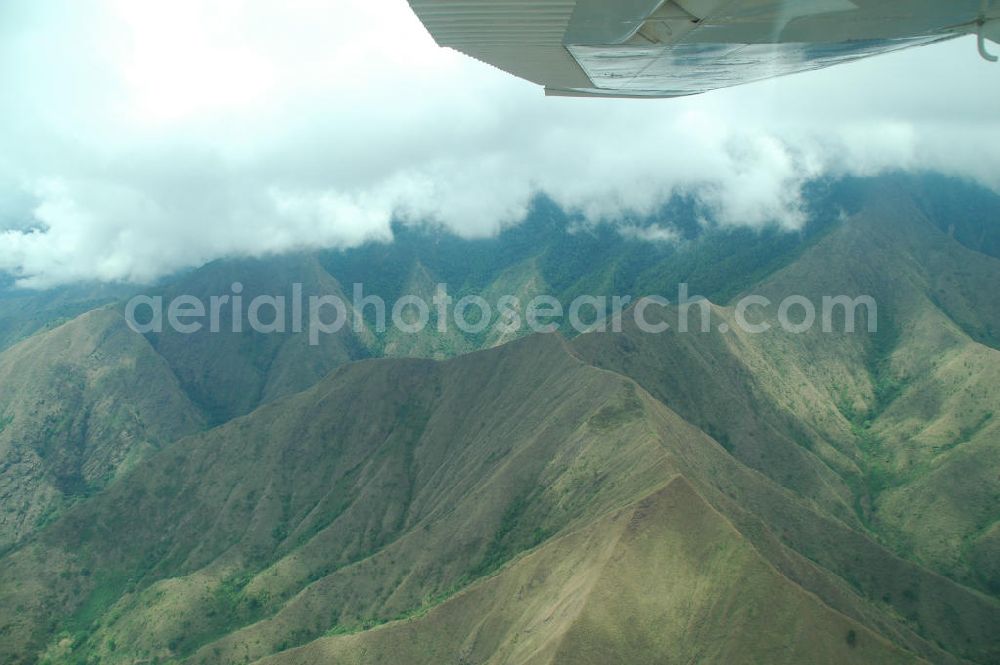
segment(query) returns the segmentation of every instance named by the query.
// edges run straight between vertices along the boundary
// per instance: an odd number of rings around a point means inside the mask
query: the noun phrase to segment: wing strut
[[[979,54],[986,60],[990,62],[998,62],[998,56],[992,54],[987,51],[985,29],[986,22],[984,18],[980,18],[977,23],[978,27],[977,34]]]

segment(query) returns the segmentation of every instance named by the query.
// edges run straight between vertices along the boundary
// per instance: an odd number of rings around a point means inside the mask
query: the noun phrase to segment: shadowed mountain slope
[[[116,302],[134,291],[136,287],[114,284],[86,284],[65,286],[42,291],[16,288],[14,278],[0,272],[0,352],[40,331],[50,329],[91,310]]]
[[[193,297],[205,305],[207,315],[200,330],[185,335],[165,323],[161,333],[149,333],[149,341],[174,372],[185,391],[215,425],[247,413],[261,404],[308,388],[335,368],[347,362],[369,356],[370,334],[364,326],[356,333],[352,320],[335,334],[320,336],[318,345],[311,347],[307,328],[296,332],[293,316],[295,284],[301,289],[303,320],[308,316],[309,296],[337,295],[350,304],[339,283],[323,270],[312,255],[285,257],[218,261],[191,273],[150,295],[163,297],[164,309],[179,296]],[[277,313],[274,307],[265,304],[258,311],[259,323],[280,325],[267,333],[254,330],[249,320],[249,305],[259,296],[274,300],[284,298],[283,312]],[[218,298],[218,331],[211,331],[212,297]],[[148,308],[138,308],[138,322],[148,322]]]

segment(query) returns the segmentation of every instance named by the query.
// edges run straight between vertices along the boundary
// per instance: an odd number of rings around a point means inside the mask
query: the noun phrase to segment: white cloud
[[[654,223],[647,226],[640,226],[629,224],[624,224],[619,226],[619,233],[626,238],[631,238],[656,243],[665,243],[672,244],[680,241],[680,234],[675,229]]]
[[[531,197],[539,191],[594,220],[653,212],[674,190],[695,191],[722,223],[802,225],[799,192],[803,181],[824,173],[872,174],[890,168],[936,169],[1000,186],[1000,68],[980,62],[970,39],[687,99],[657,101],[546,99],[536,87],[435,45],[403,2],[195,0],[164,4],[111,0],[23,2],[0,8],[0,78],[6,85],[0,104],[0,269],[17,273],[25,285],[40,286],[87,278],[143,280],[229,254],[257,254],[313,246],[347,245],[390,236],[390,219],[437,222],[466,235],[485,235],[523,218]]]

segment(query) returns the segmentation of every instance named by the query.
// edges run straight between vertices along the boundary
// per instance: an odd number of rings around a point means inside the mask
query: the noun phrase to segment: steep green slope
[[[387,329],[381,336],[381,357],[411,357],[443,359],[467,353],[475,349],[474,340],[448,320],[441,321],[436,307],[431,306],[436,296],[446,296],[445,290],[439,291],[438,284],[442,283],[441,278],[434,275],[419,260],[414,263],[401,292],[404,296],[415,296],[430,306],[428,321],[425,328],[415,333],[401,329],[391,321],[393,300],[387,301]],[[407,325],[415,325],[419,320],[419,315],[410,307],[401,312],[401,320]]]
[[[774,362],[799,365],[809,384],[827,398],[820,405],[834,404],[851,426],[864,483],[860,493],[862,514],[875,532],[901,552],[961,580],[995,591],[998,581],[981,578],[966,562],[966,548],[1000,519],[1000,461],[994,452],[998,431],[991,415],[1000,409],[1000,397],[995,388],[1000,372],[1000,351],[990,345],[1000,324],[1000,305],[993,294],[1000,290],[1000,260],[969,250],[936,229],[902,191],[892,188],[872,191],[864,212],[810,252],[808,258],[787,268],[762,285],[762,292],[775,295],[795,289],[813,298],[824,292],[871,294],[879,304],[879,332],[874,335],[802,335],[795,346],[765,343]],[[800,405],[799,413],[818,410],[815,405]]]
[[[33,337],[0,354],[0,497],[0,549],[9,548],[55,517],[66,504],[94,492],[160,446],[201,428],[202,417],[186,398],[168,368],[142,337],[131,332],[120,315],[109,308],[87,314],[51,331]]]
[[[1000,193],[982,187],[973,182],[928,172],[918,177],[895,175],[897,184],[913,197],[922,213],[947,235],[970,249],[1000,259]]]
[[[207,317],[198,321],[204,325],[199,331],[189,334],[180,333],[165,323],[162,333],[149,333],[150,342],[176,375],[187,394],[216,424],[247,413],[263,403],[310,387],[333,369],[347,362],[368,356],[373,339],[365,326],[356,333],[353,313],[348,311],[350,322],[334,335],[320,335],[318,346],[310,346],[307,326],[300,333],[295,331],[293,319],[294,286],[300,284],[303,301],[303,320],[307,321],[310,296],[335,295],[350,303],[337,281],[324,271],[314,256],[294,256],[220,261],[208,265],[149,295],[163,297],[164,309],[178,296],[193,296],[206,306]],[[249,305],[259,296],[284,299],[283,328],[263,333],[254,330],[249,321]],[[212,297],[230,299],[219,303],[218,332],[210,328]],[[259,313],[260,324],[275,323],[275,308],[264,304]],[[148,307],[137,311],[139,322],[148,322]],[[235,318],[233,308],[236,296],[242,299]]]

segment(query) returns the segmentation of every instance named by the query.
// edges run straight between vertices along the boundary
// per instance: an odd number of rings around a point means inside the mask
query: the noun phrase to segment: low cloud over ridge
[[[12,272],[24,286],[42,287],[84,279],[143,281],[222,256],[352,244],[390,236],[390,220],[439,223],[466,236],[488,235],[523,218],[532,196],[542,191],[564,207],[598,221],[651,212],[676,191],[695,191],[721,224],[801,226],[799,191],[804,181],[825,174],[873,174],[887,169],[932,170],[972,178],[1000,190],[1000,67],[979,61],[972,38],[692,98],[663,101],[546,99],[536,87],[435,45],[403,2],[295,2],[187,1],[156,6],[120,0],[21,2],[0,8],[0,74],[7,90],[0,100],[0,271]]]

